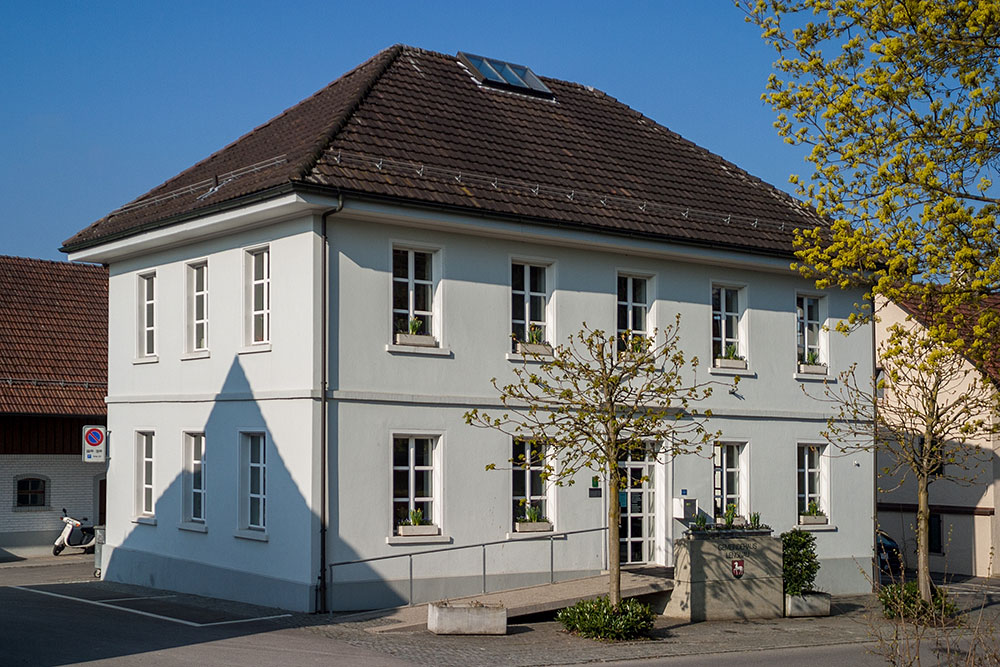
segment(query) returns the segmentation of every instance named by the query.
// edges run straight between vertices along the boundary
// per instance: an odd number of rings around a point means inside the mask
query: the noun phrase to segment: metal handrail
[[[476,548],[482,548],[482,593],[486,595],[487,589],[486,564],[486,547],[497,545],[535,541],[548,540],[550,547],[550,571],[549,584],[554,583],[554,539],[572,535],[608,531],[608,526],[570,531],[564,531],[534,535],[529,534],[518,538],[484,542],[466,545],[442,547],[414,552],[387,555],[354,560],[334,562],[329,564],[331,589],[333,581],[333,568],[339,566],[352,565],[408,557],[408,597],[407,606],[413,606],[413,557],[417,556]]]

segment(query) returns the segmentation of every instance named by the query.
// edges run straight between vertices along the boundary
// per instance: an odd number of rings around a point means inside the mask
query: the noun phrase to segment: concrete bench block
[[[784,598],[785,612],[785,617],[808,617],[829,616],[831,608],[831,594],[819,592],[808,592],[801,595],[791,595],[785,594]]]
[[[501,605],[488,605],[473,603],[458,603],[438,602],[429,604],[427,626],[432,633],[455,635],[505,635],[507,628],[507,609]]]

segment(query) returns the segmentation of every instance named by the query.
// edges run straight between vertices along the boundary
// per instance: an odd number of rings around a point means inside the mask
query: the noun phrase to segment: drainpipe
[[[327,587],[328,583],[327,566],[328,500],[328,443],[329,333],[329,320],[330,316],[328,298],[329,268],[329,242],[327,226],[327,218],[343,209],[343,196],[338,194],[337,206],[322,213],[321,220],[322,247],[321,276],[321,371],[322,375],[321,386],[321,465],[320,528],[320,564],[317,613],[327,613]]]
[[[872,495],[874,507],[872,542],[872,576],[873,588],[877,588],[881,580],[880,571],[878,565],[877,539],[878,521],[878,463],[877,459],[879,449],[877,445],[878,431],[878,389],[873,386],[873,446]],[[874,371],[879,364],[877,354],[877,327],[875,295],[872,295],[871,304],[872,317],[871,330],[872,374],[873,382],[877,382],[877,376]]]

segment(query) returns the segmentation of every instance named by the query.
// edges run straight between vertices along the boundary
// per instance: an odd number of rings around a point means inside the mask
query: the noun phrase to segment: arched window
[[[16,492],[15,503],[16,507],[42,507],[47,506],[48,502],[47,494],[48,488],[48,480],[42,476],[25,476],[17,477],[16,484]]]

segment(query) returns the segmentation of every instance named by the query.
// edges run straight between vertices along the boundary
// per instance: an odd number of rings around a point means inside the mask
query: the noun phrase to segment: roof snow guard
[[[554,95],[551,91],[529,68],[524,66],[462,52],[458,52],[458,59],[473,72],[484,85],[552,99]]]

